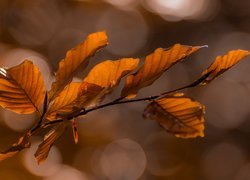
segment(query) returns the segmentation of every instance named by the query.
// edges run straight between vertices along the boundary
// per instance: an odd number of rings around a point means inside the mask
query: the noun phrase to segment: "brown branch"
[[[120,98],[118,101],[118,99],[108,103],[97,106],[84,110],[77,114],[75,114],[72,116],[70,116],[65,119],[59,119],[47,122],[48,123],[44,123],[44,127],[45,127],[62,122],[66,120],[71,120],[79,116],[85,115],[93,111],[116,105],[123,104],[138,102],[145,101],[149,101],[154,100],[164,95],[165,95],[181,90],[185,88],[177,88],[179,89],[169,91],[161,94],[160,95],[150,96],[142,98],[128,100],[120,101]]]
[[[185,89],[195,87],[198,85],[211,74],[209,73],[207,74],[206,74],[197,80],[190,84],[173,90],[162,93],[159,95],[150,96],[142,98],[135,99],[123,100],[126,97],[122,97],[115,100],[111,102],[93,107],[88,109],[82,109],[80,112],[69,116],[64,119],[58,119],[51,121],[43,123],[38,124],[29,131],[33,134],[38,130],[41,128],[45,128],[52,125],[63,122],[64,121],[69,121],[79,116],[85,115],[93,111],[105,108],[106,107],[122,104],[132,103],[136,102],[147,101],[151,101],[166,95],[169,94]]]

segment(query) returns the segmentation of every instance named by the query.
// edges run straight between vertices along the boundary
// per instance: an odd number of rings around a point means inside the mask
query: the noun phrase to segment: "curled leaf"
[[[8,69],[0,68],[0,105],[5,108],[17,113],[23,114],[27,114],[32,113],[36,111],[40,113],[39,108],[43,102],[45,94],[45,87],[43,79],[41,74],[39,70],[31,61],[25,60],[24,62],[17,66]]]
[[[240,50],[235,50],[229,51],[226,55],[222,56],[217,56],[214,62],[202,73],[202,77],[207,76],[207,77],[200,83],[204,85],[209,83],[217,77],[232,67],[244,58],[250,55],[250,51],[242,50],[238,49]]]
[[[61,124],[56,125],[53,129],[44,136],[44,138],[43,142],[39,145],[37,150],[35,154],[35,158],[36,158],[38,164],[39,164],[47,159],[49,152],[51,148],[57,139],[62,135],[65,130],[66,126],[64,123],[59,123]]]
[[[49,92],[49,100],[51,101],[56,97],[57,97],[67,84],[69,84],[72,80],[72,79],[79,70],[84,70],[86,67],[88,63],[88,58],[94,55],[96,51],[107,45],[107,36],[105,32],[98,32],[88,35],[88,36],[85,41],[73,49],[68,51],[65,58],[59,64],[59,68],[56,74],[56,81],[52,84],[52,88]]]
[[[26,148],[29,148],[31,144],[30,141],[30,135],[31,137],[30,133],[26,132],[23,136],[19,138],[18,142],[12,145],[12,147],[5,151],[1,153],[0,154],[0,161],[2,161],[13,156],[17,153]]]
[[[193,138],[199,136],[204,137],[204,115],[205,107],[198,102],[194,101],[180,93],[178,93],[172,96],[166,96],[154,101],[147,106],[144,112],[143,117],[158,121],[162,127],[166,129],[169,132],[173,134],[177,137],[186,138]]]
[[[204,46],[196,46],[194,47],[190,46],[186,46],[178,44],[175,44],[174,46],[170,48],[165,50],[161,48],[156,49],[153,53],[147,56],[143,65],[137,72],[131,75],[129,75],[126,79],[125,85],[122,91],[121,96],[121,97],[134,98],[139,90],[150,85],[164,73],[164,72],[175,64],[198,50]]]
[[[50,105],[46,114],[46,118],[49,120],[57,119],[56,118],[58,113],[59,114],[67,114],[72,112],[76,99],[78,95],[79,88],[81,84],[82,83],[75,82],[71,82],[54,100]]]
[[[75,119],[73,119],[72,122],[72,127],[74,140],[75,144],[77,144],[79,139],[78,131],[77,128],[77,124]]]

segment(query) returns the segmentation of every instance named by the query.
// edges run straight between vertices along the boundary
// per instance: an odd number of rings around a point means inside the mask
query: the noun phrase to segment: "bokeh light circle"
[[[139,12],[133,11],[121,11],[113,9],[109,9],[103,13],[97,23],[97,30],[106,30],[109,37],[109,45],[107,48],[108,51],[116,55],[121,56],[128,56],[133,54],[139,51],[146,44],[148,36],[148,27],[143,17]]]
[[[42,74],[47,89],[49,89],[52,81],[52,75],[50,67],[46,60],[46,58],[40,54],[34,51],[26,49],[16,48],[15,49],[11,49],[4,53],[0,56],[0,66],[5,67],[12,67],[17,65],[21,63],[25,60],[29,60],[33,62],[39,69]]]
[[[56,5],[53,1],[47,1],[37,0],[28,7],[22,8],[18,6],[13,6],[11,11],[7,15],[9,20],[8,29],[11,35],[20,43],[24,45],[31,46],[38,46],[42,45],[48,41],[56,32],[58,24],[61,20],[61,15]]]
[[[102,154],[100,161],[101,167],[103,172],[106,176],[109,179],[113,180],[132,179],[137,179],[141,176],[144,171],[146,164],[146,157],[143,150],[139,144],[134,141],[130,139],[121,139],[113,142],[108,145],[107,145]]]
[[[88,177],[83,173],[72,167],[67,165],[63,165],[60,169],[60,170],[55,173],[54,175],[44,178],[44,180],[88,180]]]
[[[10,128],[15,131],[20,131],[20,132],[25,130],[32,126],[35,122],[35,114],[22,115],[12,112],[8,110],[1,110],[1,111],[3,115],[3,119],[6,125]]]
[[[215,81],[203,90],[203,95],[201,98],[203,103],[207,106],[206,110],[207,118],[207,122],[218,128],[231,129],[239,127],[245,120],[248,115],[249,111],[249,98],[245,98],[249,96],[249,95],[244,86],[240,86],[240,85],[233,81],[226,81],[221,78]]]
[[[144,149],[148,160],[147,169],[150,174],[157,176],[170,176],[180,171],[184,164],[188,156],[189,149],[188,148],[182,141],[176,138],[171,135],[169,135],[164,131],[159,131],[161,132],[157,132],[153,133],[146,138],[144,144]]]
[[[23,162],[26,169],[31,173],[37,176],[50,176],[54,174],[60,170],[62,166],[61,161],[62,161],[60,152],[54,145],[51,149],[49,153],[49,155],[45,162],[44,162],[39,165],[37,163],[34,157],[35,152],[40,142],[35,142],[37,143],[33,143],[31,147],[29,149],[25,151],[23,158]]]
[[[209,180],[215,180],[230,179],[235,176],[238,171],[243,164],[246,159],[245,153],[243,152],[241,148],[233,144],[229,143],[221,143],[219,144],[214,146],[205,152],[203,158],[202,163],[202,172],[204,176],[205,177]]]
[[[217,11],[218,7],[218,2],[215,0],[145,0],[144,5],[148,10],[158,14],[164,19],[168,21],[177,21],[185,19],[207,19],[214,15]]]

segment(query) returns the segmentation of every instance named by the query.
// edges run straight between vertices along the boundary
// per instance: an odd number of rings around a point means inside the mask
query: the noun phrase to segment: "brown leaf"
[[[76,101],[75,106],[77,109],[85,108],[90,106],[95,105],[101,102],[103,99],[106,93],[106,88],[93,84],[83,81],[79,89],[78,96]]]
[[[244,58],[250,55],[250,52],[245,50],[240,50],[234,50],[227,52],[229,53],[223,56],[217,56],[214,62],[202,73],[202,77],[206,77],[206,78],[202,80],[201,84],[203,84],[204,85],[209,83],[217,77],[232,67]]]
[[[178,93],[172,96],[169,95],[154,101],[147,106],[144,112],[143,116],[159,122],[161,126],[165,128],[169,132],[173,134],[177,137],[186,138],[193,138],[199,136],[204,137],[204,115],[205,107],[198,102],[194,101],[180,93]]]
[[[88,58],[94,55],[96,51],[107,45],[107,37],[105,32],[98,32],[88,35],[88,36],[84,42],[83,42],[75,48],[67,52],[65,59],[62,60],[59,65],[59,68],[56,74],[56,81],[52,84],[52,88],[49,92],[49,100],[51,101],[56,97],[57,97],[67,84],[69,84],[72,80],[72,79],[79,70],[84,70],[86,67],[88,63]]]
[[[72,112],[76,99],[78,95],[79,88],[81,84],[82,83],[75,82],[71,82],[70,84],[66,86],[66,87],[54,100],[50,105],[46,114],[46,118],[49,120],[57,119],[56,118],[58,113],[59,114],[68,114]]]
[[[29,148],[31,144],[30,141],[30,135],[31,137],[30,133],[26,133],[21,137],[19,138],[18,142],[12,145],[12,147],[5,151],[1,153],[0,154],[0,161],[2,161],[13,156],[17,153],[26,148]]]
[[[180,61],[195,52],[201,48],[203,47],[201,46],[196,46],[194,47],[181,45],[179,44],[175,44],[174,46],[166,50],[165,50],[161,48],[156,49],[153,53],[147,56],[143,65],[137,72],[131,75],[130,75],[126,78],[126,82],[121,94],[121,97],[134,98],[139,90],[150,85],[157,79],[168,69],[176,63]]]
[[[79,99],[81,99],[79,103],[82,107],[83,106],[87,104],[90,104],[90,102],[97,102],[102,101],[100,100],[104,98],[104,96],[112,91],[114,87],[118,85],[120,81],[120,79],[137,68],[139,61],[139,59],[128,58],[124,58],[116,61],[107,60],[95,66],[84,80],[81,85],[79,93]]]
[[[77,144],[79,139],[78,131],[77,128],[77,124],[75,119],[73,119],[72,122],[72,127],[74,140],[75,144]]]
[[[35,158],[36,158],[38,164],[39,164],[44,161],[45,161],[48,156],[50,150],[53,145],[58,138],[62,135],[65,130],[66,126],[65,123],[61,123],[57,125],[50,131],[50,132],[45,135],[43,142],[39,145],[37,150],[35,154]]]
[[[45,94],[45,87],[43,79],[41,74],[39,70],[31,61],[25,60],[24,62],[17,66],[8,69],[0,68],[0,105],[5,108],[20,114],[27,114],[32,113],[36,111],[40,113],[39,108],[43,102]]]

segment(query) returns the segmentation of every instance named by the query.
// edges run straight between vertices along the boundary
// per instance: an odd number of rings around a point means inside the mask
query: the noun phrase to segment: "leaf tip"
[[[202,45],[202,46],[199,47],[201,48],[208,48],[210,46],[206,45]]]

